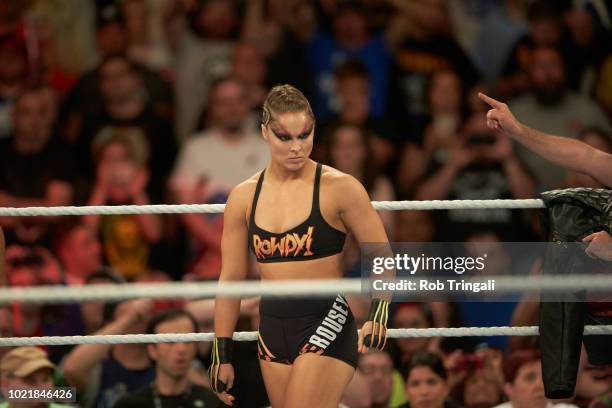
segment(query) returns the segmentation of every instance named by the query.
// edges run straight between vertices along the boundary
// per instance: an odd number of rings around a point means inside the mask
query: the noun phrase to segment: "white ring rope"
[[[367,279],[354,279],[345,279],[253,281],[203,282],[191,283],[187,282],[153,283],[137,283],[73,286],[44,286],[0,288],[0,304],[15,302],[52,304],[91,301],[119,301],[138,298],[173,299],[195,299],[212,298],[216,296],[243,297],[263,295],[272,296],[298,296],[302,295],[325,296],[342,294],[369,294],[371,287]],[[528,291],[541,290],[546,292],[573,293],[583,290],[612,293],[612,275],[589,275],[551,276],[505,276],[491,277],[495,282],[495,294],[521,293]],[[423,296],[431,292],[414,290],[409,293],[417,296],[420,292]],[[482,282],[484,278],[476,279],[463,278],[467,282],[473,281]],[[460,274],[453,279],[462,279]]]
[[[112,206],[69,206],[47,207],[25,207],[21,208],[11,207],[0,207],[0,216],[52,216],[107,215],[130,214],[169,214],[192,213],[220,213],[224,211],[225,204],[181,204],[167,205],[162,204],[158,205],[134,205]],[[494,200],[440,200],[418,201],[384,201],[372,202],[374,208],[378,210],[432,210],[465,209],[524,209],[545,208],[541,199],[523,199],[519,200],[509,199],[496,199]]]
[[[182,333],[178,334],[166,333],[163,334],[100,335],[82,336],[57,336],[10,338],[0,338],[0,347],[12,347],[38,345],[56,346],[61,345],[96,344],[123,344],[177,342],[193,342],[212,341],[215,333]],[[470,327],[448,328],[402,329],[388,329],[388,338],[462,337],[471,336],[536,336],[539,332],[538,326],[513,327],[504,326],[500,327]],[[612,325],[584,326],[584,335],[607,335],[612,334]],[[236,341],[257,341],[258,332],[235,332],[232,338]]]
[[[205,298],[221,295],[232,296],[279,295],[284,296],[314,294],[318,295],[353,294],[367,292],[367,281],[356,279],[336,280],[223,282],[144,284],[104,285],[94,285],[74,287],[50,286],[19,288],[0,288],[0,304],[13,302],[32,303],[66,303],[96,300],[115,301],[146,297],[159,299],[174,298]],[[6,208],[0,207],[0,216],[39,216],[145,214],[217,213],[224,212],[225,204],[181,204],[175,205],[82,206]],[[0,347],[36,345],[120,344],[144,343],[212,341],[214,333],[183,333],[179,334],[150,334],[79,336],[59,336],[8,338],[0,338]],[[496,277],[496,293],[519,292],[538,289],[548,291],[589,290],[603,290],[612,287],[612,276],[587,275],[562,277],[555,276],[521,277]],[[510,200],[441,200],[419,201],[391,201],[371,202],[376,210],[438,210],[461,209],[532,209],[545,208],[541,199]],[[476,327],[409,329],[388,329],[389,338],[484,336],[535,336],[540,332],[537,326],[507,327]],[[585,326],[583,335],[612,335],[612,325]],[[237,341],[253,341],[257,339],[257,332],[235,332],[233,338]]]

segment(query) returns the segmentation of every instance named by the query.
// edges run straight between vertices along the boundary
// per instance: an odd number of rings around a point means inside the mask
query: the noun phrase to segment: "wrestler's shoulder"
[[[330,187],[333,191],[341,193],[354,189],[359,189],[363,188],[361,183],[353,176],[327,165],[323,165],[321,176],[321,183],[323,187]]]

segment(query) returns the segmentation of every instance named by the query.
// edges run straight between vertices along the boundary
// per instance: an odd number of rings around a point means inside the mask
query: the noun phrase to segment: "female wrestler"
[[[222,243],[222,260],[221,281],[246,279],[248,245],[259,262],[262,280],[342,278],[341,258],[346,232],[351,231],[359,242],[389,242],[382,223],[362,185],[352,177],[308,159],[313,146],[315,122],[309,102],[300,91],[288,84],[272,88],[264,102],[261,131],[270,148],[271,161],[265,169],[239,185],[230,193],[225,210]],[[339,295],[333,298],[262,298],[260,305],[260,320],[258,345],[260,364],[269,398],[273,407],[337,407],[345,387],[353,375],[357,362],[358,351],[364,352],[371,348],[383,349],[385,343],[388,300],[374,299],[358,340],[354,320],[345,298]],[[231,364],[231,339],[239,312],[240,300],[218,297],[215,306],[215,341],[213,345],[213,363],[210,370],[212,387],[225,403],[231,404],[233,398],[228,392],[232,387],[234,372]]]

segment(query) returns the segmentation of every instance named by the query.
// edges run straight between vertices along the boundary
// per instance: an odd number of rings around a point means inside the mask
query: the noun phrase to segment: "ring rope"
[[[204,298],[219,295],[243,296],[266,295],[293,295],[312,294],[314,286],[318,295],[342,293],[362,293],[362,281],[357,279],[308,281],[308,286],[301,285],[299,281],[277,282],[266,282],[265,288],[260,282],[196,283],[139,284],[109,285],[93,285],[86,287],[36,287],[0,289],[0,304],[18,301],[24,303],[64,303],[89,300],[123,300],[142,297],[169,298]],[[181,204],[175,205],[84,206],[0,208],[0,216],[50,216],[83,215],[148,214],[218,213],[224,212],[225,204]],[[186,333],[180,334],[78,336],[56,336],[13,338],[0,338],[0,347],[35,345],[118,344],[141,343],[211,341],[215,333]],[[545,207],[541,199],[508,200],[436,200],[414,201],[387,201],[371,202],[376,210],[439,210],[462,209],[536,209]],[[564,277],[563,281],[555,277],[532,277],[528,280],[520,278],[496,277],[496,291],[555,290],[593,290],[612,285],[612,277],[586,275],[577,277]],[[477,327],[410,329],[389,329],[388,334],[390,338],[481,336],[532,336],[538,334],[538,326],[520,327]],[[612,325],[585,326],[584,335],[595,335],[612,334]],[[252,341],[257,339],[257,332],[238,332],[233,334],[236,341]]]
[[[0,347],[11,347],[41,345],[49,346],[91,344],[125,344],[175,342],[211,342],[216,334],[212,333],[165,333],[163,334],[139,334],[117,335],[67,336],[26,337],[18,338],[0,338]],[[502,326],[500,327],[475,327],[406,329],[388,329],[388,338],[419,338],[442,337],[493,336],[536,336],[539,332],[539,326],[528,326],[514,327]],[[584,335],[607,335],[612,334],[612,325],[584,326]],[[258,332],[252,331],[250,332],[235,332],[232,338],[236,341],[255,341],[258,337]]]
[[[71,303],[87,301],[120,301],[137,298],[174,299],[195,299],[212,298],[216,296],[243,297],[264,295],[271,296],[295,296],[304,295],[325,296],[342,294],[369,294],[371,287],[366,279],[334,279],[302,280],[199,282],[141,283],[111,284],[76,286],[44,286],[0,288],[0,304],[15,302],[25,303],[52,304]],[[584,289],[593,292],[609,292],[612,287],[612,275],[587,275],[563,276],[563,280],[557,276],[548,275],[544,276],[505,276],[491,277],[495,282],[495,293],[520,293],[539,289],[548,292],[577,292]],[[426,294],[430,292],[414,290],[403,294]],[[463,278],[467,283],[473,279]],[[455,279],[461,279],[461,275],[457,275]]]
[[[0,216],[60,216],[137,214],[170,214],[193,213],[220,213],[224,211],[225,204],[158,204],[154,205],[132,205],[110,206],[68,206],[46,207],[0,207]],[[462,209],[531,209],[544,208],[543,200],[537,199],[495,199],[493,200],[435,200],[413,201],[373,201],[372,205],[377,210],[387,210],[391,211],[402,210],[439,210]]]

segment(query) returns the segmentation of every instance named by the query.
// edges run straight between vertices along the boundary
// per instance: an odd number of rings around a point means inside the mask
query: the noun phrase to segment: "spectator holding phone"
[[[416,189],[415,198],[419,200],[434,200],[499,199],[522,199],[534,197],[534,183],[520,161],[514,154],[510,138],[505,135],[489,131],[481,114],[473,114],[458,132],[452,135],[445,153],[445,157],[431,169],[430,176],[424,179]],[[522,237],[520,214],[507,208],[497,210],[450,210],[434,214],[438,225],[438,239],[456,241],[464,240],[469,234],[485,229],[499,232],[506,240],[515,240]]]

